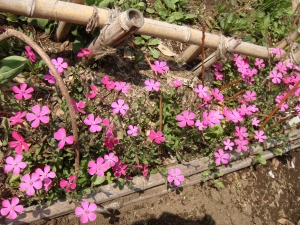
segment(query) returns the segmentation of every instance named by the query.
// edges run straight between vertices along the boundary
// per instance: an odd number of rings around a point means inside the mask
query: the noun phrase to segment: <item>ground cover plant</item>
[[[75,214],[79,216],[82,223],[95,220],[97,206],[93,203],[77,201],[96,186],[114,182],[121,188],[125,185],[132,185],[132,176],[142,176],[147,179],[150,173],[162,172],[170,185],[178,186],[186,179],[179,168],[169,170],[162,166],[163,159],[169,157],[176,158],[178,162],[185,161],[205,155],[211,162],[210,171],[214,170],[216,166],[229,163],[231,152],[247,152],[251,144],[255,145],[263,143],[267,139],[284,139],[281,124],[288,119],[300,114],[299,93],[299,66],[283,58],[285,52],[275,46],[269,47],[270,59],[262,59],[232,54],[227,62],[217,61],[213,67],[214,82],[206,82],[200,79],[192,87],[182,79],[177,78],[166,84],[165,79],[172,70],[166,61],[152,59],[133,45],[132,50],[139,58],[135,63],[146,60],[152,73],[144,78],[143,85],[139,87],[111,76],[105,75],[98,82],[90,76],[93,66],[88,67],[79,61],[72,66],[59,55],[51,59],[52,66],[56,68],[57,75],[52,72],[45,60],[34,51],[33,47],[15,39],[2,40],[1,48],[8,51],[3,53],[0,66],[1,88],[22,71],[25,77],[20,84],[0,90],[2,125],[1,142],[2,166],[7,175],[5,187],[1,193],[2,202],[1,215],[15,220],[24,207],[33,204],[48,203],[66,195],[69,199],[78,203]],[[76,114],[76,124],[79,137],[75,137],[73,122],[68,113],[68,97],[61,88],[57,79],[58,74],[63,78],[72,102],[72,107]],[[169,1],[163,1],[169,14],[185,5],[184,1]],[[76,54],[77,59],[88,57],[92,52],[82,47]],[[139,90],[142,97],[136,98],[130,93],[134,90]],[[261,163],[265,163],[260,151],[255,159]],[[47,93],[36,87],[39,82],[46,87]],[[269,113],[276,107],[280,109],[273,116]],[[277,55],[280,61],[273,61],[271,55]],[[79,155],[74,150],[74,144],[78,144]],[[17,46],[20,50],[10,51],[12,46]],[[142,36],[135,40],[151,40]],[[5,28],[1,28],[2,36],[6,34]]]

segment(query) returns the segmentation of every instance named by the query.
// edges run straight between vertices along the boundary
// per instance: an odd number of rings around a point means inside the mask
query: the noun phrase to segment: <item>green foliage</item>
[[[143,51],[147,49],[152,57],[156,59],[159,58],[160,54],[157,50],[152,47],[155,46],[159,44],[160,42],[159,40],[146,35],[140,35],[142,36],[135,37],[134,43],[139,46],[141,46],[141,48]]]

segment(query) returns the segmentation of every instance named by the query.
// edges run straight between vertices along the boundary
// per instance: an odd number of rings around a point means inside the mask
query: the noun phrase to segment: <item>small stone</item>
[[[262,225],[262,221],[257,217],[254,217],[253,222],[255,225]]]

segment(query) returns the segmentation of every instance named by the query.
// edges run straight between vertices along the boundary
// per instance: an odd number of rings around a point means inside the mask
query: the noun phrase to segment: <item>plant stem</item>
[[[236,80],[231,83],[228,84],[221,87],[220,90],[221,91],[227,88],[232,86],[233,85],[242,81],[242,78],[240,78]]]

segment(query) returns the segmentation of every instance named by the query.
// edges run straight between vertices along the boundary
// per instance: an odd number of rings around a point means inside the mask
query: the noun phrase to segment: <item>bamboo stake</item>
[[[66,2],[54,0],[1,0],[0,11],[37,18],[44,18],[78,24],[86,25],[93,14],[93,7]],[[202,32],[185,26],[180,26],[150,19],[146,19],[144,24],[136,33],[150,36],[198,45],[202,45]],[[262,58],[268,58],[268,51],[266,47],[260,46],[242,41],[234,50],[233,52],[239,54]],[[210,48],[218,48],[221,39],[219,35],[209,34],[211,33],[205,33],[205,41],[204,46]],[[109,18],[109,14],[108,10],[98,8],[98,22],[97,26],[101,27],[105,26]]]
[[[197,46],[199,45],[191,45],[178,57],[183,60],[182,61],[186,62],[190,62],[200,55],[201,54],[202,46],[203,45]]]

